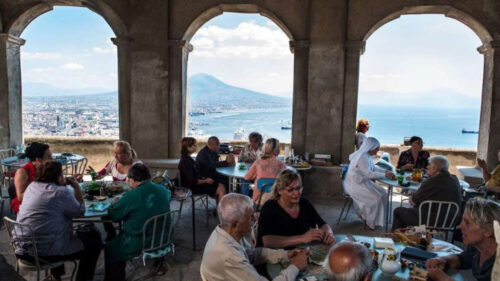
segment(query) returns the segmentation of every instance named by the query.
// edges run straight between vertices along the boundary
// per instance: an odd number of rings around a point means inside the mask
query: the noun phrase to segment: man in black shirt
[[[218,152],[220,143],[218,138],[212,135],[208,140],[206,146],[200,150],[196,157],[196,164],[200,171],[202,177],[214,179],[217,182],[228,186],[228,182],[227,178],[217,173],[216,168],[220,167],[224,167],[231,166],[235,164],[235,160],[233,155],[229,154],[223,162],[219,160],[220,157]]]
[[[399,207],[394,210],[394,218],[392,228],[392,230],[409,226],[414,226],[418,225],[418,209],[420,204],[427,200],[431,200],[453,202],[461,206],[462,197],[460,184],[456,176],[452,175],[448,172],[449,166],[448,160],[443,156],[437,155],[430,158],[427,173],[429,178],[422,183],[420,188],[413,194],[410,200],[410,204],[414,207],[411,208]],[[430,222],[434,222],[433,219],[438,219],[437,211],[433,206],[433,210],[436,214],[433,213]],[[443,208],[442,213],[446,213],[447,208]],[[423,209],[425,215],[428,211]],[[456,219],[456,223],[458,224],[458,219]],[[450,211],[454,211],[453,207]],[[427,221],[425,217],[423,221]]]
[[[467,245],[467,249],[462,253],[435,258],[428,260],[426,265],[431,279],[437,281],[444,281],[453,280],[442,271],[447,267],[462,269],[471,269],[473,276],[479,281],[490,281],[497,248],[497,244],[494,236],[493,221],[500,221],[500,205],[492,201],[481,198],[473,198],[467,202],[460,228],[462,232],[464,245]]]

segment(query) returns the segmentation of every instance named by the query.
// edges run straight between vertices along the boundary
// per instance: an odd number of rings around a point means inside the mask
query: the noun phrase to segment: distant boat
[[[246,136],[245,130],[242,128],[240,128],[234,133],[233,138],[235,140],[244,140]]]
[[[284,130],[290,130],[293,128],[290,126],[282,126],[281,129]]]
[[[466,130],[465,128],[463,129],[462,130],[462,134],[477,134],[480,132],[478,131],[470,130]]]

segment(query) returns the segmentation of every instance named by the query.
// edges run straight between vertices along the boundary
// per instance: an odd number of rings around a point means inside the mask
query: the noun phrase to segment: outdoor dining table
[[[327,280],[327,274],[320,265],[313,264],[309,264],[306,269],[300,272],[296,280]],[[428,251],[435,253],[439,256],[443,256],[460,253],[462,250],[456,246],[450,243],[441,240],[433,239],[431,245],[432,249]],[[297,247],[302,248],[309,248],[312,253],[313,257],[316,255],[323,261],[326,257],[329,246],[318,243],[314,244],[301,245]],[[288,265],[280,264],[281,263],[275,264],[267,263],[266,266],[267,271],[271,279],[276,277]],[[365,242],[370,244],[370,250],[376,250],[380,253],[383,249],[375,249],[373,237],[353,235],[354,239],[360,242]],[[444,272],[454,280],[461,281],[466,281],[465,277],[458,271],[454,269],[448,269]],[[376,281],[392,280],[392,277],[383,275],[380,269],[377,269],[374,273],[371,280]],[[407,267],[397,272],[396,276],[409,280],[409,270]],[[347,235],[341,234],[335,234],[336,241],[347,240]],[[400,243],[395,243],[395,251],[401,252],[406,246]]]
[[[220,167],[215,169],[220,174],[229,177],[229,189],[232,193],[237,191],[237,186],[242,184],[242,180],[244,179],[246,174],[251,167],[251,163],[237,163],[236,165],[225,167]],[[300,165],[288,165],[287,163],[287,167],[294,169],[298,171],[303,171],[311,169],[311,165],[304,166]]]
[[[407,186],[403,186],[396,180],[391,179],[387,178],[381,178],[376,180],[378,181],[386,186],[388,190],[388,194],[387,198],[386,207],[387,212],[386,213],[385,230],[388,231],[388,225],[391,219],[392,211],[392,199],[393,191],[394,187],[399,187],[403,189],[401,190],[408,191],[415,191],[419,189],[422,181],[416,181],[406,180],[407,177],[411,176],[411,172],[405,172],[404,178],[404,182],[407,182],[411,185]],[[469,184],[464,181],[459,179],[459,183],[463,191],[469,189]]]

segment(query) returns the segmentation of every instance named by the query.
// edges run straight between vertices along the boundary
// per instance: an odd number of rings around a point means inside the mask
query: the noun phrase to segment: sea
[[[358,105],[357,118],[367,118],[371,124],[367,135],[375,137],[383,144],[401,144],[405,137],[416,135],[423,138],[425,146],[436,146],[477,149],[478,134],[463,134],[461,130],[479,131],[480,108],[435,108],[368,105]],[[279,108],[237,109],[228,111],[188,117],[188,123],[192,129],[187,133],[199,137],[206,137],[212,135],[218,136],[221,140],[230,140],[235,139],[235,133],[246,136],[253,131],[260,132],[265,138],[274,137],[285,143],[289,143],[291,139],[291,130],[281,128],[283,127],[292,126],[292,107],[283,107]]]

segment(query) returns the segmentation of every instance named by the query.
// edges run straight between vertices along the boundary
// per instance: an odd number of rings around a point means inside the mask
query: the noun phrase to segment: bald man
[[[329,280],[334,281],[367,281],[371,280],[372,274],[372,266],[373,262],[369,250],[362,244],[349,241],[343,241],[336,244],[330,249],[327,259],[326,257],[323,267],[324,266],[329,275]]]

